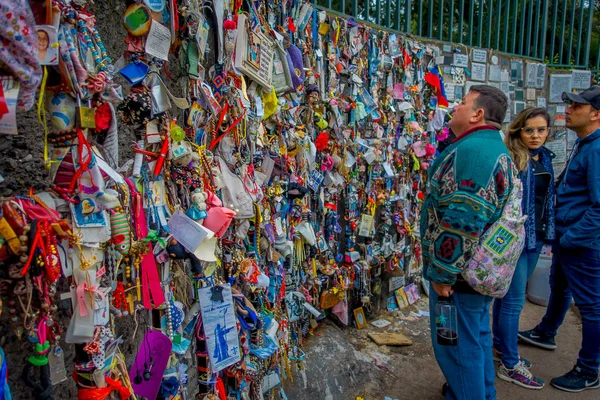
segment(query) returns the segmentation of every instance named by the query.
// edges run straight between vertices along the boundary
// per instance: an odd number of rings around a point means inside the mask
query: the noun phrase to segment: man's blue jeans
[[[595,249],[578,248],[574,249],[566,249],[555,245],[550,277],[551,294],[547,311],[541,322],[536,328],[541,334],[551,337],[556,336],[558,329],[562,323],[573,298],[582,318],[582,346],[577,363],[584,373],[591,376],[598,376],[600,361],[600,251]]]
[[[494,347],[502,353],[502,362],[506,368],[512,369],[519,362],[518,339],[519,319],[525,300],[527,281],[535,269],[543,243],[543,241],[537,241],[535,250],[531,252],[523,251],[516,264],[515,271],[509,290],[503,298],[494,300],[493,311],[493,324],[492,326]]]
[[[439,297],[431,285],[430,287],[430,323],[433,346],[436,359],[449,385],[446,400],[496,400],[495,377],[495,372],[492,355],[492,344],[489,309],[492,298],[485,295],[453,293],[454,304],[457,309],[458,346],[442,346],[438,344],[436,339],[435,308]]]

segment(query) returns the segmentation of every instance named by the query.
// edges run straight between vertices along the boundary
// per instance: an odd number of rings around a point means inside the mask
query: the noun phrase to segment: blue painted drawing
[[[198,290],[204,331],[206,336],[207,349],[211,363],[211,368],[213,373],[217,372],[241,360],[239,348],[239,342],[232,294],[230,285],[225,284],[215,288],[207,287]]]

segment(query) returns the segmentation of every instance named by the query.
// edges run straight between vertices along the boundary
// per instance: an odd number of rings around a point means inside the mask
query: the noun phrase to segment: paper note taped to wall
[[[185,248],[192,253],[196,251],[204,239],[212,233],[210,230],[199,224],[179,210],[177,210],[172,216],[168,223],[168,226],[174,238]]]
[[[171,33],[169,29],[155,20],[153,20],[146,41],[145,49],[146,53],[163,60],[168,61],[169,50],[171,43]]]

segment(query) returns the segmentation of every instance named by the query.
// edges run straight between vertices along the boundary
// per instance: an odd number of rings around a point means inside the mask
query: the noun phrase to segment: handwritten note
[[[482,63],[486,63],[487,59],[487,51],[485,50],[477,49],[473,49],[472,54],[472,60],[473,62]]]
[[[471,72],[471,76],[472,80],[477,81],[485,81],[486,79],[486,72],[487,68],[486,64],[481,64],[473,62],[472,65]]]
[[[469,59],[468,55],[458,54],[454,54],[453,59],[453,64],[454,66],[467,68]]]
[[[190,252],[194,252],[209,233],[207,229],[190,218],[182,212],[178,210],[172,216],[168,223],[168,226],[174,238],[185,248]]]
[[[171,42],[171,33],[169,28],[159,23],[155,20],[153,20],[148,35],[146,39],[145,50],[148,54],[161,59],[167,61]]]
[[[580,71],[572,70],[572,89],[586,89],[590,87],[591,81],[591,71]]]
[[[562,138],[564,139],[556,140],[551,142],[547,142],[544,147],[546,147],[555,154],[555,158],[553,159],[553,163],[560,164],[566,162],[567,158],[567,145],[566,138]]]

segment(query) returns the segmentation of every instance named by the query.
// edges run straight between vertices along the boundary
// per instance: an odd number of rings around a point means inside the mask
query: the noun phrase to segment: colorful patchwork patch
[[[485,243],[487,247],[498,255],[502,255],[511,244],[515,241],[516,237],[514,234],[501,225],[499,225]]]

